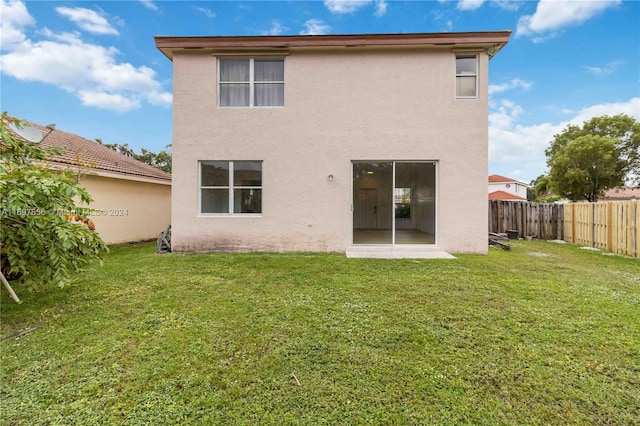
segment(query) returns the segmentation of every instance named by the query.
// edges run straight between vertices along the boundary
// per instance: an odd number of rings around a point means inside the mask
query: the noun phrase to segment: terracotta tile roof
[[[44,147],[60,147],[64,150],[61,155],[50,157],[49,160],[54,162],[72,165],[88,167],[99,170],[129,175],[160,179],[171,181],[171,174],[127,156],[75,134],[55,129],[40,143]],[[45,136],[50,130],[43,125],[20,119],[26,124],[32,125],[40,129]]]
[[[488,182],[492,183],[509,182],[516,182],[516,180],[514,179],[495,174],[488,176]]]
[[[640,199],[640,188],[635,188],[628,186],[624,186],[626,187],[613,188],[606,191],[603,197],[600,198],[603,200],[621,200]]]
[[[512,194],[505,191],[495,191],[488,194],[489,201],[490,200],[515,200],[526,201],[526,198],[521,197],[517,195]]]

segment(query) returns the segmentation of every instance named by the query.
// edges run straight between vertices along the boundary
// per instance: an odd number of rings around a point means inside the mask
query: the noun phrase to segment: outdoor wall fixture
[[[332,175],[334,174],[329,174],[328,176],[328,180],[331,181],[333,181],[334,176]]]

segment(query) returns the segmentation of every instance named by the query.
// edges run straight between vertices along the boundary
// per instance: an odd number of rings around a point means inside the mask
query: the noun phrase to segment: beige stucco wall
[[[165,230],[171,221],[171,185],[91,175],[84,175],[79,184],[88,190],[94,200],[89,207],[103,211],[89,216],[96,226],[96,230],[106,244],[114,244],[153,239],[157,238],[160,232]]]
[[[383,50],[370,47],[364,49],[346,48],[331,51],[293,50],[285,60],[285,108],[230,109],[217,107],[216,58],[209,53],[176,52],[174,59],[174,86],[172,236],[173,249],[178,251],[243,250],[274,251],[306,250],[311,251],[344,251],[350,248],[352,236],[352,160],[437,160],[437,245],[426,250],[483,253],[487,251],[487,214],[486,189],[488,151],[487,72],[488,55],[480,52],[479,95],[477,100],[455,100],[455,55],[450,49],[414,50]],[[198,160],[263,160],[263,213],[261,217],[207,217],[198,214]]]

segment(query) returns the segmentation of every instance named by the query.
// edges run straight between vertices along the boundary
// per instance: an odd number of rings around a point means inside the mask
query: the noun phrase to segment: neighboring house
[[[88,190],[94,201],[87,207],[101,211],[89,216],[95,225],[96,230],[106,244],[113,244],[154,239],[171,223],[171,175],[139,161],[116,152],[106,147],[77,135],[59,130],[54,130],[49,133],[50,128],[24,120],[22,122],[39,128],[46,137],[40,142],[43,147],[60,147],[62,151],[61,155],[49,158],[48,165],[54,169],[63,169],[70,168],[80,173],[80,185]]]
[[[488,184],[489,200],[508,200],[527,201],[527,191],[528,185],[523,182],[496,174],[488,176]]]
[[[487,207],[483,183],[487,175],[488,151],[488,61],[508,42],[510,31],[493,32],[293,36],[184,37],[156,36],[156,45],[173,63],[173,151],[172,250],[179,252],[204,251],[345,251],[348,256],[427,257],[453,252],[487,253],[486,225]]]
[[[502,190],[497,190],[499,191],[494,191],[489,193],[488,199],[491,200],[496,200],[519,201],[527,201],[527,199]]]
[[[604,195],[598,199],[600,201],[612,201],[635,200],[640,199],[640,188],[636,188],[629,186],[622,186],[624,187],[613,188],[605,191]]]

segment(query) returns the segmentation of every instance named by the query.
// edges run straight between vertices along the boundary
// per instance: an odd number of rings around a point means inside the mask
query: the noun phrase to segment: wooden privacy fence
[[[518,237],[522,238],[529,236],[540,239],[563,239],[563,205],[559,204],[543,203],[534,203],[517,201],[495,200],[489,200],[489,232],[502,233],[513,230],[518,232]]]
[[[640,248],[638,227],[640,227],[640,208],[638,200],[629,201],[612,201],[593,203],[574,203],[565,205],[564,214],[564,241],[602,249],[616,253],[624,254],[640,258]]]

